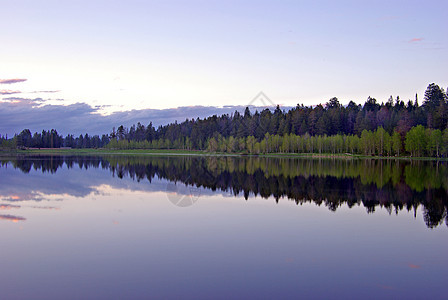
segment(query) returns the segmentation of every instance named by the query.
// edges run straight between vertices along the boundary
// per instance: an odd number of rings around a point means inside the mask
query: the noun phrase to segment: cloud
[[[0,95],[8,95],[21,93],[20,91],[6,90],[0,90]]]
[[[412,38],[410,41],[409,39],[409,43],[414,43],[423,41],[423,38]]]
[[[22,82],[27,81],[27,79],[0,79],[0,84],[10,84]]]
[[[8,103],[12,105],[29,105],[32,107],[34,107],[40,105],[45,102],[45,100],[41,98],[37,98],[31,99],[32,98],[13,97],[10,97],[6,98],[2,98],[4,99],[0,100],[0,103]]]
[[[10,90],[2,89],[4,90],[0,90],[0,95],[7,95],[23,93],[24,94],[34,94],[51,93],[57,93],[61,91],[59,90],[51,90],[37,91],[25,92],[14,90]]]
[[[27,92],[30,93],[57,93],[61,91],[59,90],[48,90],[46,91],[37,91]]]
[[[100,114],[101,107],[94,107],[85,103],[77,103],[69,105],[65,105],[45,104],[46,100],[39,98],[34,99],[14,97],[9,97],[0,102],[0,134],[11,136],[16,133],[20,133],[23,129],[30,129],[31,132],[40,132],[43,130],[56,129],[61,135],[73,134],[78,137],[81,134],[98,135],[110,133],[113,127],[117,127],[121,125],[129,127],[139,122],[145,126],[152,122],[153,126],[165,125],[176,121],[180,123],[188,119],[205,118],[213,115],[232,114],[236,111],[243,112],[246,106],[226,106],[222,107],[208,106],[189,106],[166,109],[146,109],[116,112],[105,116]],[[265,108],[257,107],[258,112]],[[283,107],[283,109],[289,109],[289,107]]]

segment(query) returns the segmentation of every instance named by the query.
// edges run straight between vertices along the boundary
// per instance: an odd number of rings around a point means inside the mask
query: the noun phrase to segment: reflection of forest
[[[53,173],[65,165],[69,168],[76,166],[86,169],[90,167],[108,169],[117,177],[129,176],[138,181],[145,179],[151,180],[155,176],[166,179],[213,190],[231,191],[235,194],[243,193],[246,199],[250,194],[259,195],[265,198],[272,196],[277,200],[283,196],[293,200],[298,204],[311,201],[319,205],[323,204],[334,211],[345,202],[350,207],[362,203],[369,213],[374,212],[377,205],[384,207],[390,212],[404,209],[414,210],[422,203],[425,221],[428,227],[436,227],[445,219],[448,226],[447,208],[448,204],[448,165],[444,162],[421,161],[333,159],[296,159],[282,158],[217,156],[199,157],[192,156],[172,157],[126,156],[80,156],[26,156],[3,158],[1,164],[9,163],[27,173],[32,169]]]

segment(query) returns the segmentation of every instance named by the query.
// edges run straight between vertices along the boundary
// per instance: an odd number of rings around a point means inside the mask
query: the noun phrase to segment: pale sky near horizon
[[[448,1],[162,1],[43,1],[1,1],[2,46],[0,50],[0,79],[28,79],[22,82],[0,85],[0,99],[14,97],[34,99],[39,97],[44,99],[46,104],[67,105],[82,102],[94,107],[101,106],[107,112],[137,109],[159,109],[201,105],[206,106],[247,105],[261,90],[276,104],[294,106],[298,103],[313,105],[324,103],[335,95],[344,105],[351,100],[363,104],[369,95],[382,103],[391,95],[406,101],[418,93],[421,104],[427,84],[434,82],[444,88],[448,85],[448,34]]]

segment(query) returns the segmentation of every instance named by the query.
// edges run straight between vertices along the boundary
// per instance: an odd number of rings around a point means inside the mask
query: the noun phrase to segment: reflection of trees
[[[107,169],[109,166],[108,162],[102,158],[98,156],[61,156],[57,155],[53,156],[43,155],[30,155],[27,156],[2,157],[0,161],[2,165],[9,162],[13,165],[14,168],[18,168],[25,173],[29,173],[31,169],[38,170],[42,170],[43,173],[49,172],[50,173],[55,173],[59,169],[64,167],[64,165],[69,169],[75,167],[76,165],[81,169],[87,169],[90,167],[98,168],[100,166]]]
[[[424,210],[423,214],[426,225],[430,228],[434,228],[443,223],[443,219],[445,218],[448,226],[447,208],[446,191],[438,190],[430,190],[426,191],[426,198],[424,202],[423,201]]]
[[[301,159],[250,157],[245,158],[220,156],[200,157],[183,156],[179,157],[115,156],[29,156],[5,158],[0,163],[9,163],[27,173],[32,169],[53,173],[62,167],[71,168],[75,166],[86,169],[90,167],[108,169],[115,176],[122,178],[126,176],[138,181],[147,180],[151,181],[155,176],[175,182],[179,181],[189,185],[216,190],[229,191],[236,195],[243,194],[246,199],[251,195],[259,195],[265,198],[272,196],[277,200],[285,196],[299,204],[313,201],[318,205],[324,205],[334,212],[344,203],[350,207],[363,203],[369,213],[374,212],[377,206],[384,207],[391,213],[405,209],[414,212],[421,203],[424,207],[424,218],[428,227],[432,228],[442,223],[445,217],[448,224],[447,210],[448,202],[448,167],[446,163],[423,161],[362,160],[324,159]]]

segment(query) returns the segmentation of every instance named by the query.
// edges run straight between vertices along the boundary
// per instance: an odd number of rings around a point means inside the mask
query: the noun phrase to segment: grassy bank
[[[204,151],[198,151],[178,150],[174,149],[166,150],[145,150],[141,149],[125,150],[97,149],[48,149],[42,148],[40,149],[12,150],[0,150],[0,155],[7,155],[18,154],[24,155],[28,154],[33,155],[95,155],[103,155],[107,154],[116,155],[179,155],[203,155],[208,153]]]
[[[136,155],[173,156],[186,155],[209,156],[248,156],[271,157],[298,158],[320,158],[359,159],[377,159],[422,160],[432,160],[447,161],[447,158],[419,157],[400,156],[400,157],[393,156],[389,157],[385,156],[375,156],[355,155],[347,153],[345,154],[333,154],[301,153],[271,153],[254,155],[245,153],[225,153],[201,151],[189,150],[167,149],[141,149],[123,150],[101,149],[43,149],[11,150],[0,150],[0,156],[15,155]]]

